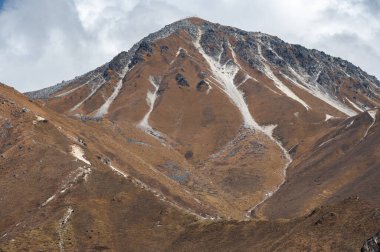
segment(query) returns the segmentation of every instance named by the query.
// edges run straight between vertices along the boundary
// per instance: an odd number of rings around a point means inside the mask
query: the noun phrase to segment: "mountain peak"
[[[293,236],[295,246],[287,250],[298,251],[307,247],[346,251],[351,240],[341,230],[345,222],[354,224],[343,230],[360,241],[370,225],[377,229],[380,218],[375,218],[365,199],[379,206],[379,148],[380,82],[352,64],[319,51],[287,43],[276,37],[212,23],[198,18],[189,18],[175,22],[144,38],[129,49],[117,55],[109,62],[77,78],[37,92],[29,93],[30,97],[45,99],[36,103],[0,84],[0,187],[3,191],[1,212],[5,219],[0,225],[0,250],[58,250],[73,251],[87,249],[174,251],[223,249],[228,250],[281,250]],[[250,241],[236,248],[236,237]],[[199,243],[199,237],[206,237],[201,248],[193,249]],[[318,210],[326,202],[338,205]],[[190,246],[176,249],[183,241]],[[331,247],[326,246],[326,237],[331,240]],[[354,194],[359,196],[338,203]],[[234,245],[226,248],[220,241]],[[3,241],[9,241],[9,245],[3,249]],[[260,225],[250,219],[261,219]],[[317,238],[310,242],[310,235]],[[36,243],[42,247],[30,247]]]
[[[108,63],[74,80],[58,84],[56,86],[39,91],[27,93],[32,98],[47,98],[74,83],[89,83],[96,81],[95,86],[106,84],[110,77],[106,72],[113,71],[120,76],[126,67],[130,70],[134,66],[147,60],[158,51],[161,55],[178,48],[185,48],[187,44],[194,48],[194,42],[199,38],[200,47],[207,56],[237,65],[243,64],[250,69],[245,69],[241,71],[247,71],[255,70],[267,76],[275,83],[281,82],[275,72],[277,72],[297,86],[333,106],[346,114],[352,114],[352,108],[345,108],[347,101],[334,98],[339,96],[340,87],[346,80],[351,83],[348,88],[354,92],[360,91],[365,97],[377,97],[380,83],[375,77],[369,75],[359,68],[350,63],[339,58],[335,58],[317,50],[310,50],[299,45],[288,44],[277,37],[258,32],[248,32],[229,26],[225,26],[196,17],[191,17],[174,22],[166,26],[158,31],[150,34],[137,43],[129,50],[121,53]],[[354,94],[349,100],[355,99],[354,104],[363,109],[370,108],[374,106],[367,98],[359,99]],[[165,46],[159,49],[153,47],[162,43],[172,44],[175,49]],[[104,82],[99,79],[92,77],[101,75],[106,78]],[[274,73],[271,68],[275,68]],[[358,109],[354,107],[354,111]]]

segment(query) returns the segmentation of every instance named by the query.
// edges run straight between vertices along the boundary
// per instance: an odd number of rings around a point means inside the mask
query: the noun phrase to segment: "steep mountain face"
[[[8,192],[2,203],[7,206],[1,210],[1,216],[7,216],[0,229],[5,231],[1,242],[6,250],[21,249],[31,242],[39,249],[75,250],[79,248],[124,250],[156,250],[161,239],[165,240],[159,250],[203,250],[217,246],[226,250],[243,250],[247,248],[259,250],[344,250],[361,247],[365,241],[376,232],[377,217],[360,218],[360,210],[375,216],[380,202],[378,182],[379,153],[378,108],[380,101],[380,82],[349,62],[297,45],[288,44],[278,38],[261,33],[248,32],[195,18],[176,22],[143,39],[126,52],[121,53],[108,63],[73,80],[27,94],[31,100],[5,87],[0,122],[4,126],[1,132],[2,173],[1,187]],[[343,224],[353,217],[352,228],[344,231]],[[331,230],[330,240],[323,236],[327,229]],[[25,210],[11,211],[17,205],[22,205]],[[150,238],[140,238],[141,234],[149,234]],[[296,232],[296,227],[302,227],[303,233]],[[312,210],[328,204],[323,210]],[[250,243],[241,237],[251,237]],[[223,244],[217,241],[222,236]],[[24,186],[16,187],[22,181]]]

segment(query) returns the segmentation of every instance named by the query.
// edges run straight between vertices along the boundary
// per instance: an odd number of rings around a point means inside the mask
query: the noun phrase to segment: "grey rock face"
[[[184,76],[182,74],[178,73],[177,73],[175,77],[176,81],[177,81],[178,85],[183,86],[189,86],[188,82]]]
[[[186,19],[184,19],[166,26],[157,32],[151,34],[144,38],[133,46],[130,50],[126,52],[124,51],[119,54],[109,62],[96,69],[74,79],[69,81],[63,81],[63,82],[50,87],[35,91],[24,93],[31,99],[47,99],[53,94],[63,89],[68,85],[75,83],[85,83],[89,80],[89,85],[95,86],[104,84],[102,80],[91,80],[95,76],[100,75],[106,79],[108,69],[114,70],[119,73],[127,67],[130,68],[142,61],[142,53],[153,53],[150,44],[157,40],[165,38],[182,29],[187,31],[190,34],[197,34],[197,28]]]
[[[268,64],[280,74],[305,88],[324,95],[334,99],[340,95],[341,88],[345,80],[349,79],[350,86],[348,88],[355,93],[359,93],[370,98],[376,97],[380,99],[380,83],[375,77],[368,74],[358,67],[347,61],[326,54],[317,50],[311,50],[299,45],[289,44],[276,37],[257,32],[246,32],[233,28],[207,22],[199,27],[203,31],[200,43],[206,53],[210,56],[216,58],[220,57],[220,62],[223,64],[229,61],[226,45],[232,41],[232,49],[237,56],[251,67],[265,74],[264,63]],[[356,101],[356,104],[364,109],[371,107],[365,100],[360,101]]]
[[[378,232],[378,233],[366,241],[361,249],[361,252],[380,252],[380,232]]]
[[[201,82],[200,80],[196,86],[196,89],[199,91],[203,91],[208,89],[209,85],[208,86],[207,82],[202,79]]]
[[[73,80],[61,83],[54,86],[26,94],[33,99],[45,99],[70,84],[88,82],[94,88],[107,83],[107,70],[113,70],[120,74],[125,67],[131,68],[143,61],[145,56],[153,54],[153,43],[181,30],[186,31],[195,40],[201,30],[200,43],[206,53],[214,58],[220,57],[221,63],[231,63],[231,57],[227,54],[230,43],[235,54],[252,68],[265,73],[263,60],[272,67],[277,69],[280,74],[308,88],[312,88],[326,94],[331,97],[335,97],[339,95],[344,79],[350,78],[350,84],[349,89],[355,92],[360,93],[370,98],[380,96],[380,82],[373,76],[369,75],[361,69],[344,60],[330,56],[320,51],[307,49],[302,46],[289,44],[276,37],[257,32],[247,32],[234,28],[212,23],[205,21],[201,21],[195,24],[188,19],[184,19],[166,26],[157,32],[150,34],[132,47],[128,52],[122,52],[109,62],[98,68]],[[160,47],[161,53],[169,49],[165,47]],[[365,109],[368,104],[358,101]],[[93,79],[100,74],[101,77]],[[262,57],[260,54],[259,47],[261,49]]]

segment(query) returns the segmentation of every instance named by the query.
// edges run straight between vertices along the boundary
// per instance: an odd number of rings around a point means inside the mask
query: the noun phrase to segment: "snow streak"
[[[63,97],[77,90],[86,85],[90,82],[94,80],[101,75],[99,75],[99,74],[97,75],[93,78],[84,83],[85,84],[79,85],[79,86],[72,89],[63,93],[59,94],[54,97],[58,98],[59,97]]]
[[[146,113],[144,117],[139,124],[138,127],[143,130],[147,133],[151,135],[160,140],[162,138],[161,133],[155,130],[150,126],[149,122],[149,118],[154,108],[155,103],[158,96],[159,84],[160,80],[155,79],[151,75],[149,78],[149,82],[150,82],[154,89],[154,91],[153,92],[149,90],[148,89],[146,100],[149,107],[149,109],[147,113]]]
[[[329,114],[326,114],[325,122],[326,121],[327,121],[331,119],[335,118],[335,117]]]
[[[77,145],[72,145],[71,147],[72,149],[71,154],[76,158],[79,160],[80,160],[88,165],[92,165],[91,164],[88,160],[84,158],[84,152],[82,148]]]
[[[320,90],[318,87],[317,81],[322,71],[320,70],[317,74],[316,78],[314,79],[314,83],[311,84],[306,81],[304,77],[299,74],[287,63],[287,66],[289,70],[292,74],[298,81],[282,73],[281,73],[283,77],[284,77],[290,81],[298,87],[304,90],[315,97],[323,101],[336,109],[349,116],[353,116],[357,114],[357,113],[346,106],[336,99],[332,97],[327,93]],[[276,53],[273,49],[269,47],[268,49],[280,59],[286,62],[283,58]],[[259,51],[261,54],[261,49],[260,47]],[[300,80],[301,84],[298,82]]]
[[[230,99],[234,105],[238,108],[242,115],[244,122],[244,126],[247,128],[260,128],[253,118],[244,99],[242,92],[238,90],[234,83],[234,79],[239,70],[236,64],[227,64],[223,65],[218,61],[206,54],[200,44],[200,35],[194,43],[195,46],[202,55],[209,65],[211,69],[215,79],[218,83],[220,88]]]
[[[103,80],[100,84],[99,83],[97,87],[93,88],[93,89],[89,95],[83,100],[73,107],[70,111],[71,112],[72,112],[78,109],[81,105],[95,94],[102,86],[106,81],[103,78]]]
[[[272,71],[270,67],[267,63],[267,61],[262,54],[261,50],[261,46],[262,45],[258,44],[258,49],[259,55],[262,60],[262,62],[264,66],[264,71],[267,76],[268,77],[272,80],[276,87],[283,93],[290,98],[296,101],[302,105],[308,110],[312,108],[305,102],[295,94],[284,84],[278,79]]]
[[[177,52],[176,53],[175,57],[174,58],[170,63],[170,65],[172,65],[178,57],[181,52],[181,50],[183,50],[187,53],[186,49],[184,49],[181,47],[179,47]]]
[[[363,112],[363,109],[362,109],[357,105],[353,102],[347,98],[345,98],[353,107],[361,112]]]
[[[41,207],[44,207],[54,200],[60,195],[64,194],[66,192],[76,184],[83,178],[86,182],[89,175],[92,171],[91,168],[91,164],[88,160],[84,158],[84,153],[83,149],[76,145],[72,145],[71,155],[77,159],[85,163],[86,165],[82,167],[82,166],[70,173],[70,174],[64,183],[56,193],[50,197],[44,202],[41,205]]]
[[[129,62],[126,67],[123,69],[121,74],[119,74],[119,80],[116,85],[112,94],[111,95],[105,102],[97,111],[95,116],[96,118],[100,118],[107,114],[109,108],[118,95],[123,85],[123,80],[130,69],[128,68]]]
[[[64,246],[65,235],[67,231],[67,226],[68,222],[72,215],[73,211],[74,211],[72,207],[70,206],[67,210],[62,218],[59,223],[58,236],[59,234],[59,245],[58,243],[61,252],[65,251]]]
[[[263,199],[257,204],[248,210],[245,217],[249,218],[253,210],[263,203],[275,193],[276,193],[285,182],[287,169],[292,160],[286,149],[282,146],[281,142],[274,138],[272,134],[276,125],[260,126],[254,119],[249,110],[248,106],[245,101],[242,92],[238,90],[234,82],[234,79],[239,70],[239,65],[235,61],[235,56],[234,58],[234,62],[222,65],[220,62],[220,55],[217,60],[216,60],[205,53],[205,52],[200,44],[200,40],[202,35],[200,31],[199,31],[197,39],[194,43],[194,45],[205,59],[209,65],[213,75],[218,84],[217,86],[229,97],[232,102],[240,111],[244,120],[244,124],[245,128],[257,130],[261,132],[271,139],[281,150],[286,161],[283,171],[283,180],[274,190],[265,194]],[[230,47],[232,54],[234,50]]]
[[[373,120],[373,121],[367,129],[363,137],[361,138],[360,142],[364,140],[368,134],[370,129],[372,128],[376,121],[376,119],[377,109],[373,110],[371,110],[367,111],[367,112]]]

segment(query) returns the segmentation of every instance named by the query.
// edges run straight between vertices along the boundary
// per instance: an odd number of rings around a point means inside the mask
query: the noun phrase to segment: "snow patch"
[[[65,251],[64,247],[65,245],[65,235],[67,231],[67,226],[68,222],[72,215],[74,210],[72,210],[74,209],[70,206],[67,210],[62,218],[59,223],[59,227],[58,231],[59,237],[59,245],[58,243],[61,252]]]
[[[48,121],[44,118],[40,116],[36,115],[34,116],[36,116],[36,120],[33,120],[32,124],[33,122],[33,125],[35,125],[39,122],[44,122]]]
[[[66,181],[55,194],[50,197],[44,202],[41,205],[41,207],[44,207],[57,198],[58,196],[63,194],[68,190],[78,183],[78,182],[82,177],[86,182],[88,177],[88,176],[92,171],[89,165],[84,167],[80,167],[69,175],[68,179],[66,179]]]
[[[36,120],[39,121],[45,121],[46,119],[40,116],[36,115]]]
[[[259,81],[255,78],[249,75],[240,64],[238,61],[238,60],[234,51],[229,43],[228,44],[229,48],[231,52],[233,58],[233,62],[239,67],[239,69],[245,73],[245,78],[239,85],[239,86],[246,82],[249,79],[251,79],[257,82]],[[225,64],[226,64],[229,62],[227,61]]]
[[[267,136],[280,148],[283,153],[286,163],[284,167],[283,174],[283,181],[270,193],[265,195],[263,199],[246,213],[246,217],[250,216],[252,211],[267,200],[271,196],[279,190],[281,186],[285,183],[287,169],[292,160],[289,154],[286,149],[282,146],[281,142],[276,139],[272,136],[273,131],[276,126],[274,125],[270,125],[262,127],[259,125],[257,123],[252,116],[242,94],[237,88],[234,83],[234,79],[239,70],[238,65],[235,61],[231,64],[226,64],[222,65],[220,62],[221,54],[218,58],[218,61],[206,54],[201,45],[200,46],[200,41],[202,34],[199,30],[198,35],[196,40],[194,41],[194,45],[208,63],[213,74],[215,79],[219,85],[217,85],[230,99],[237,107],[241,113],[244,120],[244,124],[245,128],[250,129],[255,129],[261,132]],[[231,53],[233,51],[230,46]]]
[[[327,114],[326,115],[325,121],[327,121],[331,119],[334,119],[335,117],[331,115]]]
[[[345,97],[346,101],[348,101],[353,107],[361,112],[365,111],[362,109],[356,104],[350,100],[346,97],[346,99]]]
[[[273,138],[273,133],[274,129],[279,125],[276,124],[274,125],[266,125],[262,127],[263,132],[268,136],[272,136]]]
[[[86,85],[97,78],[98,77],[101,75],[96,75],[95,77],[89,80],[83,84],[70,90],[63,93],[59,94],[55,96],[56,98],[61,97],[63,97],[77,90]]]
[[[150,126],[149,122],[149,118],[154,108],[155,103],[158,96],[159,84],[161,80],[157,80],[157,79],[150,76],[149,78],[149,82],[150,82],[154,89],[154,91],[153,92],[149,90],[148,89],[146,100],[149,107],[148,111],[138,125],[139,128],[161,141],[163,137],[161,133],[155,130]]]
[[[377,109],[375,110],[370,110],[366,112],[371,116],[374,121],[376,120]]]
[[[56,198],[56,194],[54,194],[54,195],[48,198],[42,205],[42,207],[46,206],[46,205]]]
[[[371,110],[367,111],[367,112],[373,120],[369,127],[367,129],[364,135],[361,139],[360,142],[364,140],[367,136],[369,132],[369,131],[373,126],[375,124],[376,120],[377,109],[373,110]]]
[[[194,45],[198,50],[209,65],[214,77],[222,91],[228,96],[234,105],[238,108],[242,115],[244,122],[244,126],[247,128],[260,128],[253,118],[244,99],[242,92],[238,90],[234,83],[234,79],[239,70],[236,64],[227,64],[223,65],[218,61],[207,55],[203,49],[200,44],[201,33],[199,33],[197,39],[194,43]],[[220,56],[217,58],[220,59]]]
[[[322,91],[316,87],[307,83],[304,78],[299,75],[291,68],[289,68],[293,74],[294,75],[302,82],[302,84],[298,83],[298,81],[285,75],[282,75],[294,84],[302,89],[306,91],[315,97],[321,100],[343,113],[349,116],[353,116],[357,114],[356,112],[346,106],[336,99],[335,99],[325,92]]]
[[[306,108],[306,110],[308,110],[312,108],[305,102],[295,94],[284,84],[278,79],[272,71],[270,67],[267,63],[267,61],[263,55],[262,54],[261,50],[261,46],[262,45],[258,44],[258,49],[259,55],[262,60],[262,62],[264,66],[264,71],[268,78],[270,78],[278,89],[284,94],[290,98],[296,101]]]
[[[186,54],[188,54],[187,50],[181,47],[179,47],[177,52],[176,53],[175,57],[174,58],[170,63],[170,65],[172,65],[178,57],[180,55],[181,51],[182,50],[186,52]]]
[[[347,129],[348,128],[353,125],[353,124],[355,120],[356,119],[352,120],[349,124],[347,124],[345,128]]]
[[[335,99],[325,92],[321,91],[318,87],[318,85],[317,81],[321,73],[321,69],[317,74],[317,77],[315,78],[314,83],[309,83],[304,77],[299,74],[298,74],[288,63],[287,66],[289,70],[302,84],[298,83],[298,81],[282,73],[281,73],[283,77],[284,77],[300,88],[304,90],[319,99],[325,102],[331,106],[337,109],[343,113],[347,115],[352,116],[356,115],[356,113],[336,99]],[[283,58],[276,53],[273,49],[269,47],[269,51],[270,50],[280,59],[284,60],[284,62],[286,62]]]
[[[208,88],[206,92],[206,94],[207,96],[212,89],[213,89],[211,85],[210,86],[210,82],[209,84],[205,79],[205,81],[208,86]]]
[[[128,68],[129,62],[126,67],[122,70],[122,72],[119,76],[120,79],[119,80],[116,85],[112,94],[111,95],[105,102],[97,111],[95,116],[96,118],[100,118],[107,114],[109,109],[109,108],[118,95],[123,85],[123,80],[130,69]]]
[[[76,105],[71,109],[70,108],[70,112],[72,112],[78,109],[81,105],[95,94],[102,86],[106,81],[103,78],[102,82],[101,82],[96,86],[98,87],[93,88],[90,94],[83,100]]]
[[[321,147],[330,142],[334,140],[336,138],[334,137],[332,138],[331,138],[326,141],[325,141],[318,146],[319,147]]]
[[[84,158],[84,152],[82,148],[77,145],[72,145],[71,148],[72,148],[71,153],[74,157],[83,162],[87,164],[87,165],[91,165],[91,164],[88,160]]]
[[[257,81],[257,80],[246,74],[244,79],[237,85],[237,89],[238,88],[244,84],[245,84],[247,80],[251,79]]]

